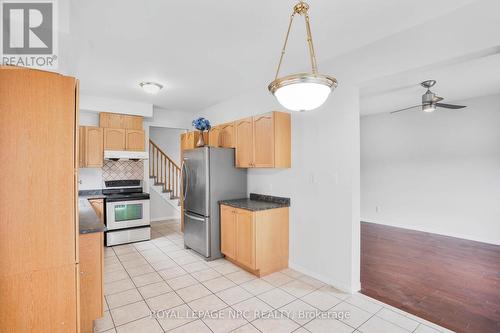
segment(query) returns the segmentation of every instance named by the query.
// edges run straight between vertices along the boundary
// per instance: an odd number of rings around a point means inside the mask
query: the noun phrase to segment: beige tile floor
[[[238,332],[242,333],[259,332],[269,333],[308,332],[317,333],[322,332],[403,333],[407,332],[424,333],[451,332],[445,329],[361,294],[346,294],[295,270],[287,269],[259,279],[223,259],[207,262],[190,250],[184,250],[178,219],[152,223],[152,241],[105,248],[105,316],[96,321],[95,332],[124,333],[187,332],[191,333],[214,332]],[[335,319],[335,314],[349,313],[348,317]],[[152,311],[161,311],[156,315],[152,315]],[[234,316],[237,312],[246,316]]]

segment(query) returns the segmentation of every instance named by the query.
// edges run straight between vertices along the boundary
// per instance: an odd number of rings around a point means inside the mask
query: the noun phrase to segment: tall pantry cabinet
[[[10,66],[0,66],[0,174],[2,178],[0,190],[0,325],[2,332],[79,332],[79,326],[78,231],[77,188],[76,184],[78,165],[77,151],[78,85],[77,79],[54,73]]]

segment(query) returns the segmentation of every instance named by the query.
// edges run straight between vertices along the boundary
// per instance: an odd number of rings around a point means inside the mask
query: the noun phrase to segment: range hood
[[[135,161],[144,160],[149,158],[149,153],[145,151],[121,151],[105,150],[104,153],[104,159],[109,160],[115,161],[122,160],[128,160]]]

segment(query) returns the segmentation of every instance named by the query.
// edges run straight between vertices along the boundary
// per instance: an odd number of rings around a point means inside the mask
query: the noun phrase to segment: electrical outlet
[[[375,206],[375,211],[376,213],[380,213],[380,209],[381,211],[380,206]]]

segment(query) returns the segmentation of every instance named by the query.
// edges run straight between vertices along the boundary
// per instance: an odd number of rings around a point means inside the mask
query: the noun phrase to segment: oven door
[[[106,202],[106,224],[107,230],[111,230],[150,225],[150,204],[149,200],[133,200],[129,201],[124,201]]]

